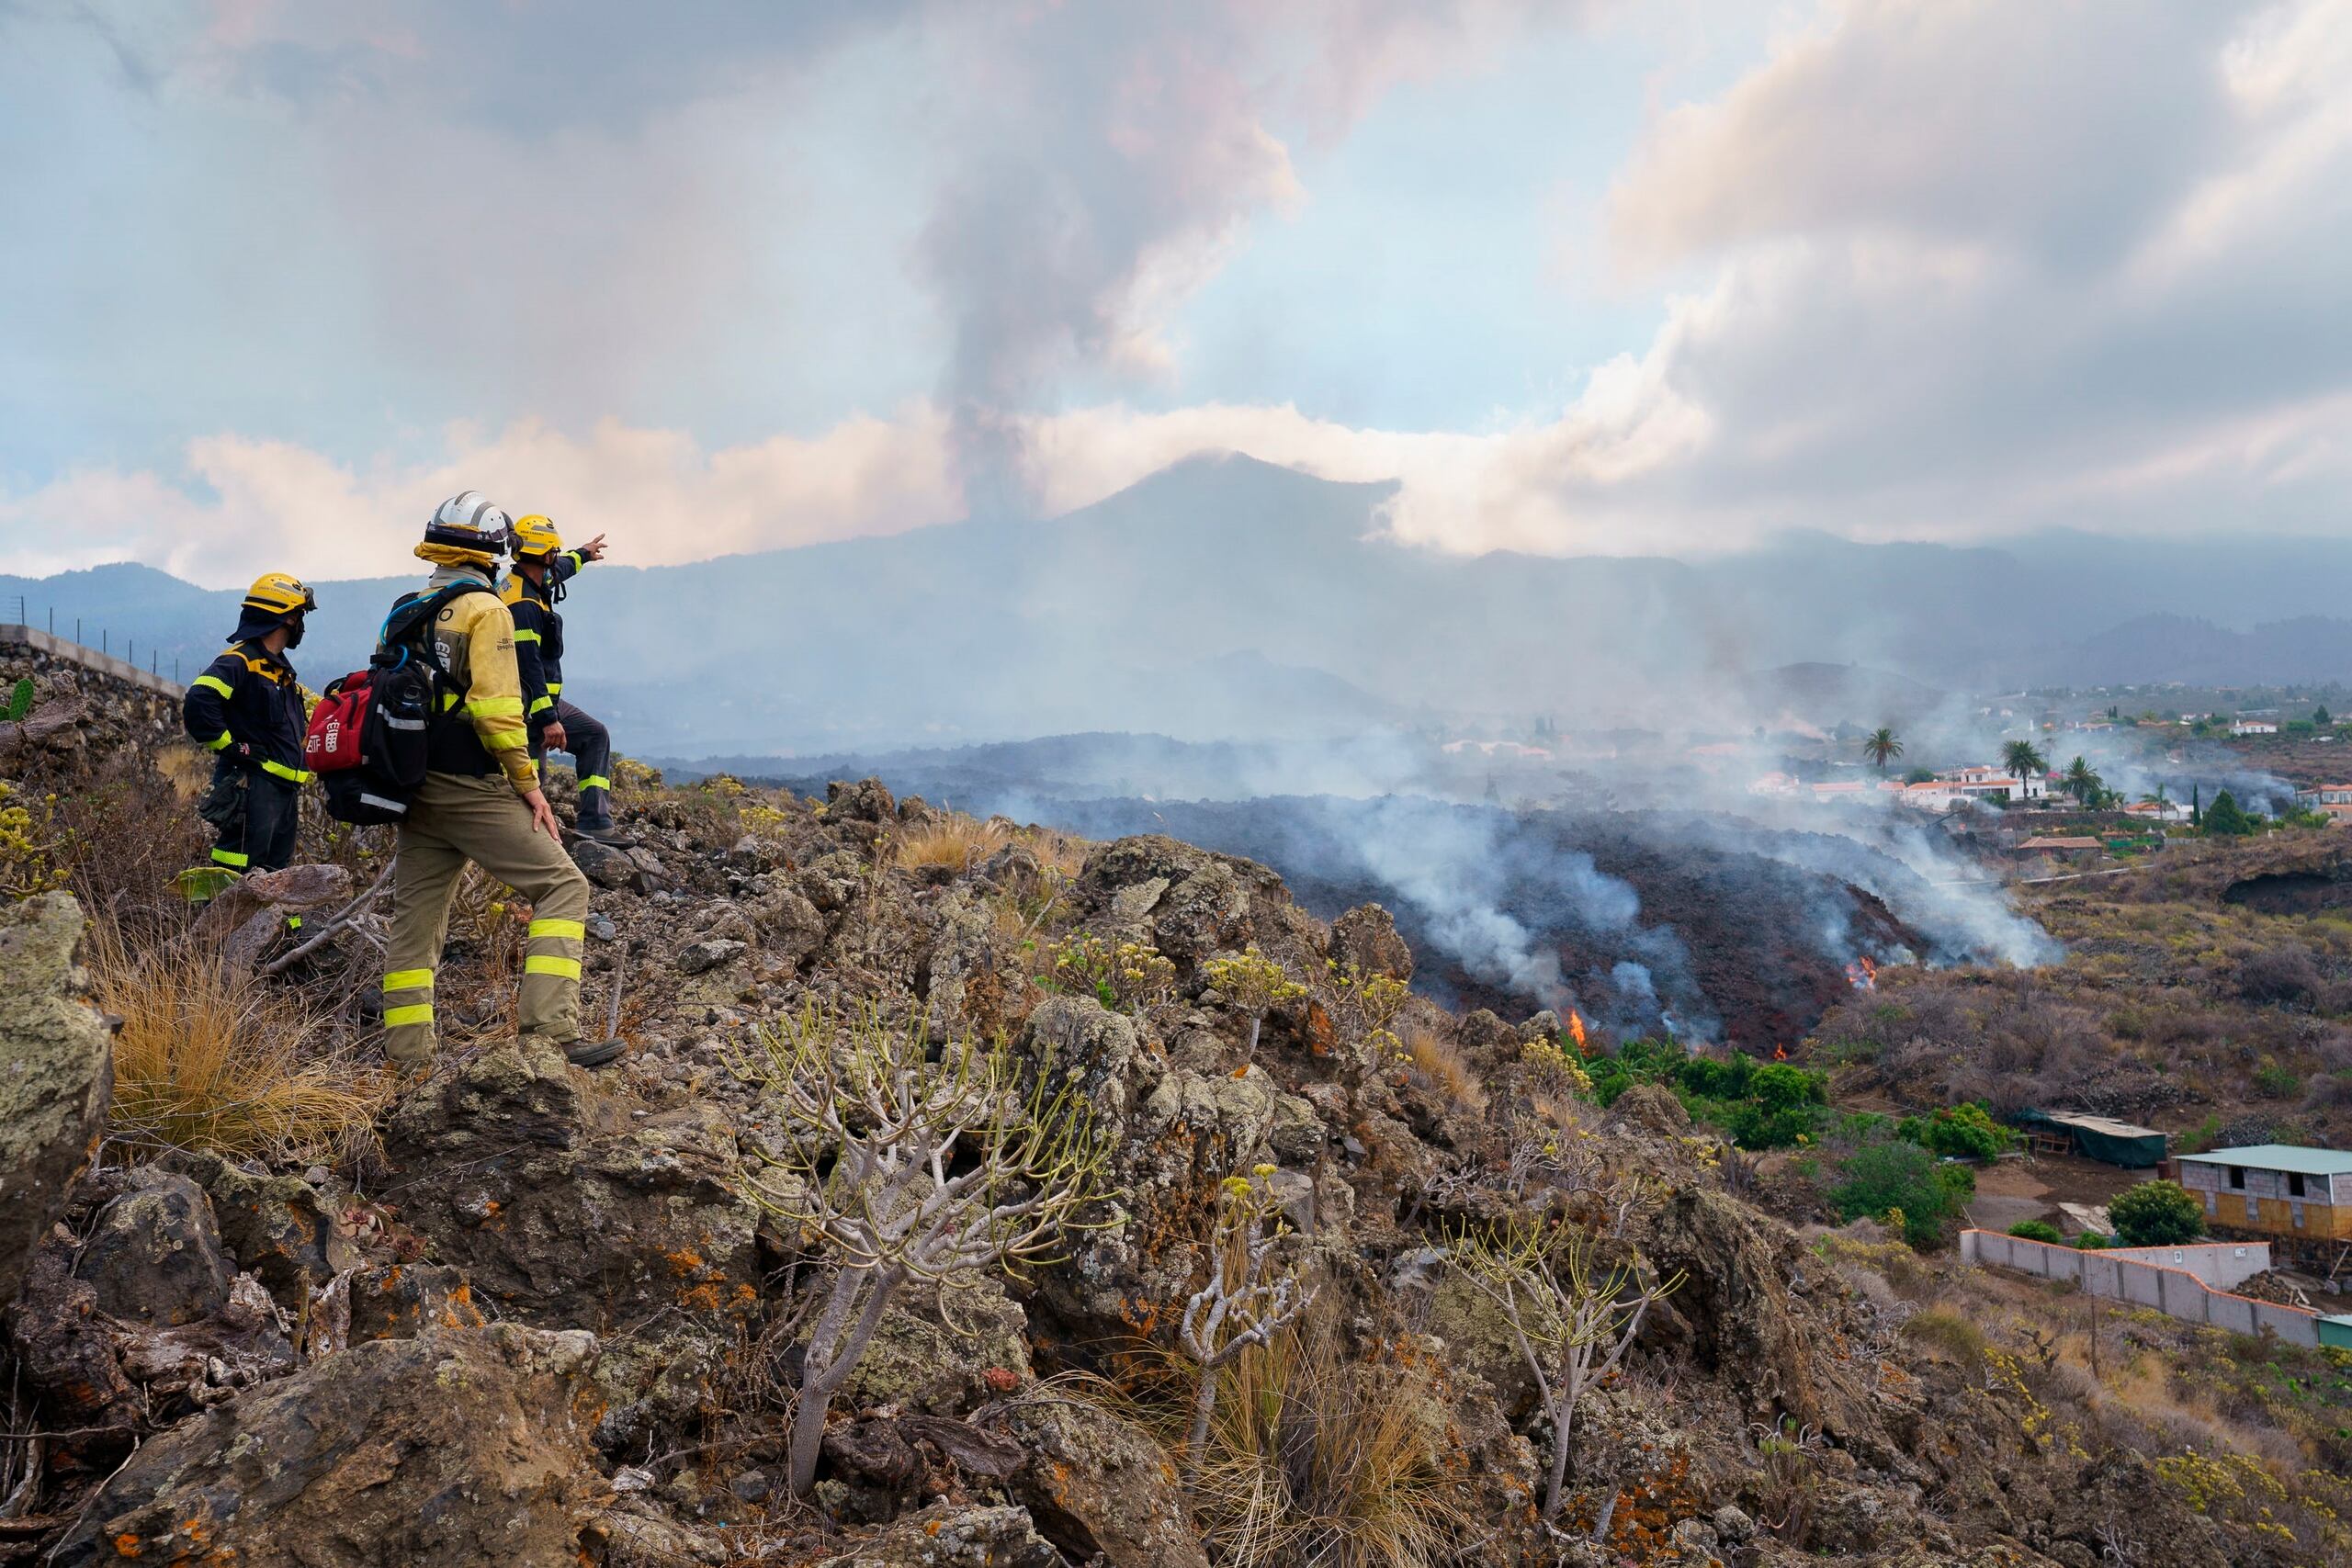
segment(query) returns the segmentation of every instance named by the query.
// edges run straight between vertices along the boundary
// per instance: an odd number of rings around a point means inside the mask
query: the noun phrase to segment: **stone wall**
[[[1961,1234],[1960,1244],[1962,1260],[2076,1282],[2086,1293],[2156,1310],[2183,1320],[2247,1334],[2267,1329],[2288,1342],[2306,1346],[2317,1345],[2317,1314],[2232,1294],[2225,1288],[2269,1269],[2269,1247],[2264,1243],[2202,1244],[2181,1247],[2084,1251],[1973,1228]]]

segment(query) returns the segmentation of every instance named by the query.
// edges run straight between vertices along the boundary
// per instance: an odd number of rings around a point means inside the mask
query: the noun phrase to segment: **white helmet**
[[[442,502],[428,524],[424,543],[495,558],[503,552],[512,520],[507,513],[492,504],[481,491],[469,490]]]

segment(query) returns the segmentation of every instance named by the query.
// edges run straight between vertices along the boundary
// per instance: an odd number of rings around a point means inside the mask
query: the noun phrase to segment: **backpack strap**
[[[450,675],[443,665],[432,637],[421,634],[430,627],[448,604],[470,592],[493,592],[488,585],[470,580],[460,580],[429,594],[410,594],[396,602],[383,626],[379,640],[382,649],[398,651],[401,658],[391,662],[401,662],[413,650],[434,671],[437,679],[447,681]]]

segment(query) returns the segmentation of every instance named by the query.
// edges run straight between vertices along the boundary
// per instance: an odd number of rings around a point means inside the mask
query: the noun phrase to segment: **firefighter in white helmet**
[[[513,888],[532,905],[519,1000],[520,1032],[560,1045],[575,1066],[602,1066],[621,1054],[621,1041],[581,1039],[581,959],[590,896],[586,879],[565,853],[531,758],[512,616],[492,584],[512,525],[508,514],[471,490],[444,502],[434,515],[415,553],[436,569],[420,595],[449,594],[428,634],[447,680],[444,717],[429,731],[427,772],[398,831],[393,909],[383,997],[388,1057],[411,1071],[429,1068],[435,1052],[435,988],[452,894],[468,861]]]

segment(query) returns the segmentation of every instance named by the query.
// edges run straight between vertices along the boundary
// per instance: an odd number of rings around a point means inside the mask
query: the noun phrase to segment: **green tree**
[[[1930,1117],[1905,1117],[1896,1124],[1896,1136],[1916,1143],[1938,1155],[1970,1159],[1992,1159],[2006,1150],[2014,1143],[2014,1134],[1993,1120],[1984,1106],[1975,1102],[1963,1102],[1957,1106],[1938,1109]]]
[[[1883,774],[1889,761],[1903,756],[1905,748],[1891,728],[1881,727],[1862,741],[1862,752]]]
[[[2004,748],[2004,771],[2019,780],[2019,795],[2023,796],[2025,782],[2031,776],[2047,772],[2049,766],[2046,757],[2030,739],[2009,741]]]
[[[2316,706],[2312,716],[2312,721],[2314,726],[2324,728],[2332,726],[2335,721],[2327,707],[2324,705]]]
[[[1828,1194],[1844,1220],[1865,1217],[1883,1219],[1899,1213],[1905,1239],[1917,1248],[1933,1247],[1943,1242],[1946,1227],[1974,1190],[1974,1178],[1966,1166],[1943,1164],[1917,1144],[1897,1140],[1864,1146],[1846,1160],[1840,1168],[1844,1180]]]
[[[2088,807],[2105,794],[2104,781],[2082,755],[2078,755],[2068,766],[2062,782],[2063,789],[2076,799],[2079,805]]]
[[[2203,813],[2203,829],[2210,835],[2231,837],[2250,835],[2256,831],[2255,821],[2241,807],[2231,792],[2223,790],[2217,796],[2214,805]]]
[[[2131,1188],[2109,1201],[2107,1209],[2118,1243],[2127,1247],[2180,1246],[2197,1239],[2203,1232],[2204,1215],[2200,1202],[2176,1181],[2154,1180]]]

